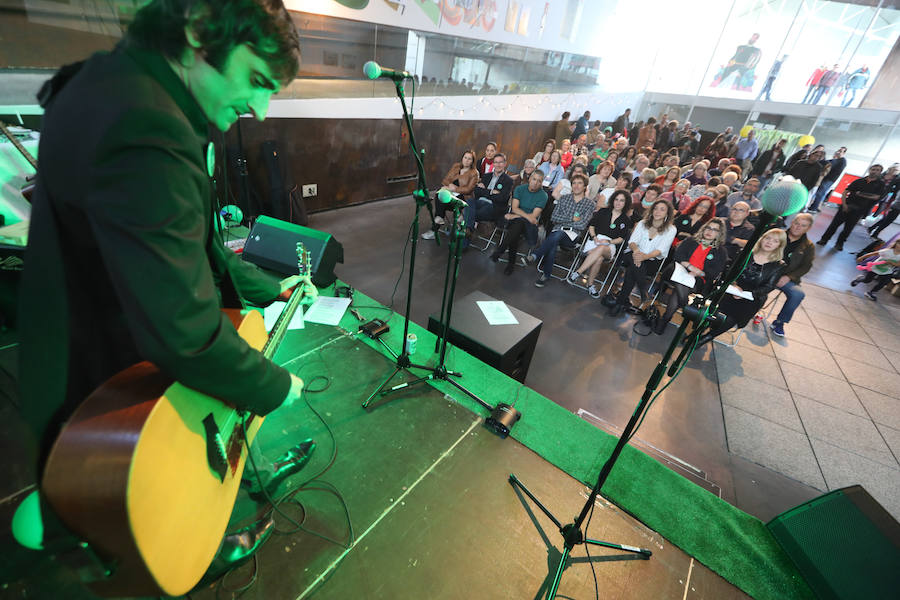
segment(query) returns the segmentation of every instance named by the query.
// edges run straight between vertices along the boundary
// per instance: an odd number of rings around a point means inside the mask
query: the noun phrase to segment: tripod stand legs
[[[565,568],[572,549],[579,544],[589,544],[637,554],[646,560],[652,555],[652,551],[636,547],[597,540],[585,538],[577,523],[573,523],[563,526],[560,522],[514,474],[510,474],[509,481],[512,486],[522,491],[558,528],[564,539],[564,547],[562,556],[559,562],[552,582],[546,596],[547,600],[555,598]]]

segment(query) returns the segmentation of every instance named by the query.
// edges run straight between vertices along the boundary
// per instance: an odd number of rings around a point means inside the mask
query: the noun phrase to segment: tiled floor
[[[900,518],[900,397],[900,335],[900,313],[894,300],[882,291],[880,303],[863,299],[859,290],[843,292],[804,283],[806,297],[792,322],[786,326],[786,338],[774,337],[765,325],[749,326],[736,348],[716,344],[715,352],[729,451],[823,491],[859,483],[895,517]],[[784,299],[777,295],[776,310]]]

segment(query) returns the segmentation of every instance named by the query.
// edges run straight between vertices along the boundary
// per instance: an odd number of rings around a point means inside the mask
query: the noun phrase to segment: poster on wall
[[[525,46],[537,46],[556,51],[595,55],[581,43],[580,15],[585,0],[566,0],[557,4],[543,0],[286,0],[285,4],[291,10],[405,28],[415,30]]]

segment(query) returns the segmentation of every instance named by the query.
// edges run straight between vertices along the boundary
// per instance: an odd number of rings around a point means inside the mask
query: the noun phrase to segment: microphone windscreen
[[[363,71],[366,77],[373,80],[379,78],[382,73],[382,69],[375,61],[369,61],[364,64]]]
[[[455,200],[455,198],[449,190],[445,188],[441,188],[437,193],[437,197],[440,203],[444,204],[448,204]]]
[[[809,192],[804,185],[792,177],[786,176],[777,183],[767,188],[760,199],[764,210],[771,215],[780,216],[785,216],[793,214],[803,209],[808,199]]]

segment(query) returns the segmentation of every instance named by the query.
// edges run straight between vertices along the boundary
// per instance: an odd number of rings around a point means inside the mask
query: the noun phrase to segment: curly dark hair
[[[137,12],[127,32],[126,40],[140,47],[157,51],[171,60],[179,60],[189,44],[183,30],[190,23],[201,45],[205,61],[221,72],[227,58],[235,47],[246,44],[267,63],[274,76],[283,86],[296,76],[300,63],[299,37],[290,15],[280,0],[153,0]]]

